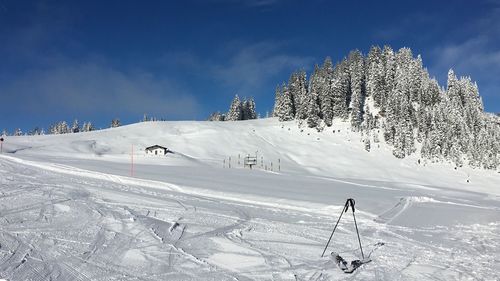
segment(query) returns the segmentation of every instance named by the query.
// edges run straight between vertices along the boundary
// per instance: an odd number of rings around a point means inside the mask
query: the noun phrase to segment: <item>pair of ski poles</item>
[[[360,239],[360,237],[357,225],[355,214],[355,200],[351,198],[348,198],[346,202],[342,211],[337,221],[328,241],[322,254],[321,257],[323,257],[326,251],[331,240],[343,214],[347,212],[349,209],[349,207],[351,207],[355,225],[358,240],[362,257],[364,261],[364,255]]]

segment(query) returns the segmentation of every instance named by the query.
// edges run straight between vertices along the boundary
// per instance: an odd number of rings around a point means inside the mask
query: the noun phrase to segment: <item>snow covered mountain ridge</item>
[[[340,119],[350,122],[353,131],[362,135],[366,150],[370,150],[373,142],[378,143],[381,139],[393,147],[392,154],[400,159],[416,153],[423,158],[436,162],[447,160],[461,167],[465,162],[474,167],[483,167],[487,169],[497,169],[500,164],[500,124],[498,117],[484,112],[477,85],[468,77],[457,78],[450,68],[446,89],[440,87],[435,79],[431,78],[420,57],[414,58],[410,48],[403,48],[395,53],[388,45],[382,48],[373,46],[366,57],[358,50],[352,51],[348,56],[334,66],[330,58],[326,58],[322,66],[316,66],[308,81],[305,71],[293,72],[288,82],[277,88],[273,116],[278,117],[280,121],[299,120],[299,126],[306,126],[330,133],[333,119]]]

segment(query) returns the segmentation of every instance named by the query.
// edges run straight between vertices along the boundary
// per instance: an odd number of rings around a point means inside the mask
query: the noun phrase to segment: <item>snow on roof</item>
[[[167,148],[159,145],[154,145],[152,146],[146,147],[145,150],[153,150],[159,148],[161,148],[167,150]]]

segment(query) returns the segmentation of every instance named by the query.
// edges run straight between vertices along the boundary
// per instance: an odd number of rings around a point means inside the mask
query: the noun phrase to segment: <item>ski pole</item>
[[[348,200],[345,205],[339,217],[331,234],[329,239],[321,256],[322,257],[323,257],[330,242],[336,229],[343,214],[343,213],[347,211],[348,205],[349,200]]]
[[[354,218],[355,226],[357,234],[358,240],[360,246],[360,250],[362,255],[363,260],[365,259],[364,256],[364,255],[361,242],[360,239],[359,231],[357,226],[357,222],[355,216],[355,210],[354,206],[355,202],[354,199],[348,199],[348,201],[350,204],[352,208],[353,218]]]
[[[358,238],[359,246],[360,244],[360,250],[362,255],[363,261],[364,259],[364,255],[361,242],[360,239],[360,237],[357,225],[356,220],[354,213],[354,212],[353,210],[353,214],[355,225]]]

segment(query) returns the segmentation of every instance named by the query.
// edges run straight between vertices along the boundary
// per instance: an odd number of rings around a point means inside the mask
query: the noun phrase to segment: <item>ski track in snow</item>
[[[385,242],[370,255],[374,261],[348,276],[340,272],[329,258],[320,258],[319,254],[336,218],[313,210],[309,214],[300,209],[280,208],[279,204],[267,206],[246,201],[225,200],[219,196],[184,193],[182,187],[172,188],[168,183],[159,187],[143,180],[86,171],[65,166],[40,164],[1,157],[2,193],[0,199],[0,276],[9,280],[159,280],[164,279],[187,280],[342,280],[399,280],[414,279],[437,280],[498,280],[498,260],[494,257],[500,245],[500,223],[495,223],[418,229],[390,224],[391,220],[399,216],[413,204],[435,203],[440,201],[424,197],[404,198],[392,209],[373,220],[374,215],[359,213],[358,220],[367,253],[376,247],[376,242]],[[335,241],[344,241],[341,245],[333,243],[345,257],[355,258],[359,250],[348,217],[335,234]],[[443,245],[421,241],[421,237],[442,237]]]
[[[431,177],[420,179],[420,170],[432,176],[445,170],[410,165],[408,161],[383,157],[384,147],[366,154],[354,135],[340,123],[333,126],[339,130],[334,136],[301,130],[294,124],[274,123],[270,120],[229,125],[218,123],[144,123],[129,130],[138,134],[129,138],[147,144],[167,138],[176,143],[172,148],[177,152],[169,160],[137,157],[137,178],[128,177],[127,152],[130,146],[123,141],[127,128],[70,136],[42,137],[38,142],[28,138],[18,138],[14,144],[7,140],[5,148],[11,156],[0,155],[0,279],[13,280],[500,280],[500,193],[492,187],[497,180],[491,175],[483,179],[475,174],[470,179],[484,184],[453,186],[458,173],[448,173],[438,180]],[[374,260],[348,275],[340,271],[329,256],[320,256],[345,201],[349,196],[356,199],[356,215],[365,254]],[[361,258],[351,213],[344,214],[327,253],[335,251],[347,260]],[[281,158],[282,172],[222,168],[222,158],[232,156],[234,167],[238,154],[255,153],[257,149],[266,164]],[[367,178],[358,177],[360,171],[346,166],[365,163],[371,169]],[[334,151],[334,158],[325,157],[319,148],[327,145]],[[407,168],[387,173],[396,164]],[[305,144],[311,144],[311,150],[295,150]],[[149,135],[150,127],[158,130],[158,135]],[[339,142],[347,133],[349,142]],[[333,169],[338,174],[324,173]]]

